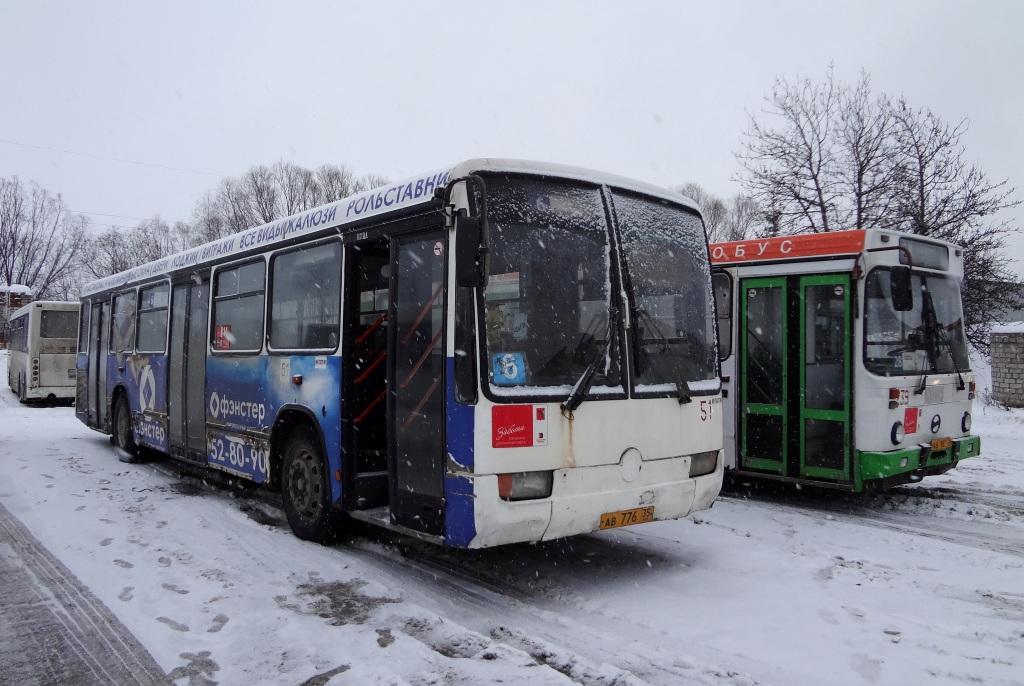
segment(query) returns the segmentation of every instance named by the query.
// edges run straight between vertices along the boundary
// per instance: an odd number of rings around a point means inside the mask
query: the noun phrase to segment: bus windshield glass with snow
[[[8,376],[8,386],[23,402],[69,400],[75,397],[76,373],[75,369],[76,339],[79,326],[79,304],[73,302],[37,301],[28,304],[13,312],[10,317]]]
[[[290,525],[300,537],[326,541],[343,514],[459,548],[549,539],[687,514],[710,506],[721,486],[721,395],[709,261],[703,221],[692,205],[676,194],[627,179],[564,167],[512,161],[477,160],[337,201],[92,283],[84,289],[78,415],[89,426],[111,434],[124,451],[143,447],[279,489]]]
[[[737,475],[785,480],[859,491],[910,481],[949,470],[961,460],[979,455],[980,438],[971,434],[971,407],[976,384],[970,368],[962,311],[963,250],[957,246],[933,239],[881,230],[858,230],[711,244],[725,392],[726,465]]]

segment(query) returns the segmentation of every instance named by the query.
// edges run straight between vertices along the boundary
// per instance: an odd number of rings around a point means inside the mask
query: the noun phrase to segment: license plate
[[[608,529],[654,521],[654,507],[650,506],[614,512],[603,513],[600,518],[600,529]]]
[[[937,451],[946,450],[952,447],[952,438],[939,438],[931,440],[931,446],[932,450]]]

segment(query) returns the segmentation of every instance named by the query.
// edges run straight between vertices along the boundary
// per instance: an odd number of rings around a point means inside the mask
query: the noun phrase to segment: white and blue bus
[[[677,194],[624,178],[553,165],[503,160],[474,160],[318,207],[91,283],[84,289],[77,416],[130,453],[142,447],[279,489],[290,526],[299,537],[327,542],[344,514],[450,546],[473,548],[550,539],[646,521],[677,518],[712,505],[722,482],[721,388],[708,254],[703,220],[693,205]]]

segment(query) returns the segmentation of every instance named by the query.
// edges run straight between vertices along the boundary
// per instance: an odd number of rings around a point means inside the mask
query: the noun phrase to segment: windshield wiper
[[[618,309],[611,303],[608,312],[608,322],[605,340],[574,385],[570,393],[560,407],[563,414],[570,418],[572,414],[586,398],[593,384],[594,377],[600,362],[607,358],[607,354],[613,338],[617,334],[618,318]]]

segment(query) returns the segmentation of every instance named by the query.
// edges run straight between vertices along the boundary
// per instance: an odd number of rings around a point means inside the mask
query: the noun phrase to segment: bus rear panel
[[[74,399],[76,391],[75,351],[79,312],[79,304],[55,301],[35,301],[12,313],[10,322],[11,336],[8,370],[8,386],[24,402],[45,400],[52,401]]]

